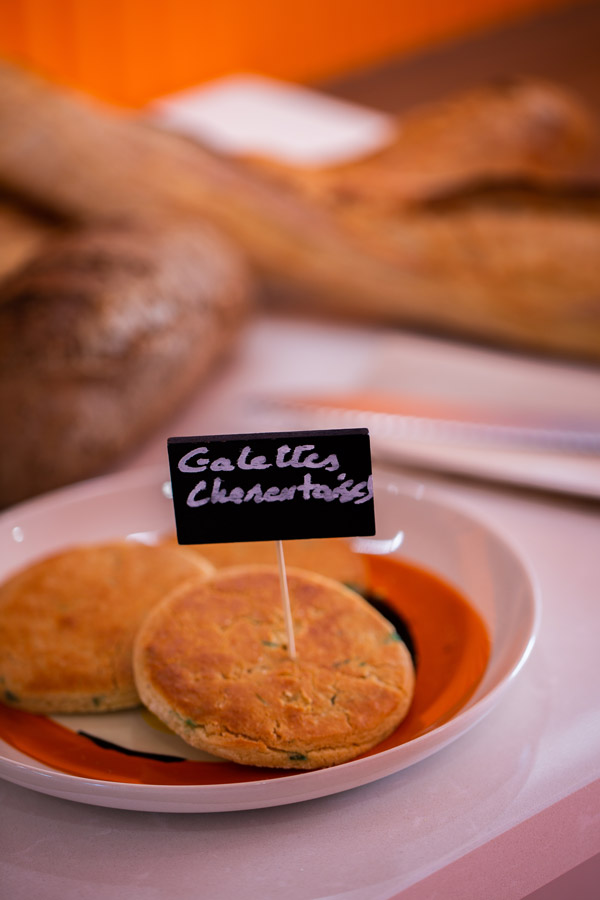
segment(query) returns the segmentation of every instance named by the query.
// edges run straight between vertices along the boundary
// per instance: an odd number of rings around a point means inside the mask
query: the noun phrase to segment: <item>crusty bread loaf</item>
[[[407,112],[398,122],[398,132],[394,140],[377,152],[358,160],[322,168],[293,167],[255,158],[251,161],[278,175],[323,205],[343,208],[362,201],[372,209],[400,209],[472,183],[534,178],[541,179],[575,171],[593,146],[596,128],[585,108],[570,94],[557,86],[531,79],[504,79],[474,88],[464,93]]]
[[[100,712],[137,706],[139,701],[133,678],[132,657],[134,637],[146,614],[172,591],[189,582],[200,581],[211,574],[212,567],[198,556],[179,548],[153,547],[133,542],[120,541],[95,545],[74,547],[41,559],[14,575],[0,586],[0,700],[10,705],[36,713]]]
[[[263,162],[224,160],[188,140],[159,131],[133,117],[114,112],[4,66],[0,70],[0,182],[50,208],[80,220],[206,215],[230,232],[262,271],[267,292],[278,303],[293,301],[305,307],[397,323],[555,355],[600,360],[600,270],[589,250],[600,241],[600,219],[596,205],[581,204],[582,192],[563,176],[572,173],[584,148],[589,147],[595,127],[579,102],[558,87],[528,80],[485,88],[406,117],[395,145],[363,162],[320,173],[299,172]],[[518,181],[524,185],[518,205],[507,205],[501,195]],[[543,214],[537,205],[540,192],[547,197]],[[592,199],[598,196],[595,186],[587,192]]]
[[[600,191],[596,186],[509,180],[495,183],[477,183],[420,203],[402,214],[391,209],[375,209],[364,200],[334,213],[345,230],[347,259],[338,256],[339,271],[350,272],[350,250],[355,248],[353,267],[373,276],[360,293],[344,289],[340,278],[332,279],[327,298],[327,309],[366,318],[375,315],[387,321],[401,322],[438,333],[465,336],[507,347],[600,362],[600,258],[596,249],[600,244]],[[272,289],[295,305],[308,303],[305,293],[278,276]]]
[[[371,748],[391,733],[408,712],[414,689],[414,672],[410,654],[391,625],[360,596],[335,581],[304,570],[287,570],[297,653],[295,660],[288,657],[277,566],[241,566],[221,570],[204,582],[176,592],[149,613],[135,639],[134,666],[136,684],[142,701],[164,722],[190,744],[239,763],[271,767],[310,769],[342,763]]]
[[[249,296],[248,274],[239,257],[220,236],[207,227],[168,225],[161,227],[96,227],[60,236],[48,243],[43,252],[5,280],[0,290],[0,505],[7,505],[64,484],[100,473],[138,445],[183,401],[218,360],[230,348],[245,317]]]
[[[200,145],[153,127],[150,123],[58,87],[5,64],[0,64],[0,184],[50,210],[84,221],[164,214],[168,211],[194,215],[209,213],[247,241],[249,251],[267,266],[279,268],[280,260],[271,257],[270,243],[288,242],[291,229],[304,227],[305,210],[291,208],[284,195],[253,177],[258,166],[239,166],[206,150]],[[397,138],[389,147],[361,161],[320,171],[295,169],[267,161],[264,170],[281,174],[282,183],[302,185],[302,193],[317,193],[321,200],[330,190],[335,201],[362,195],[372,203],[421,200],[457,184],[494,177],[543,176],[574,171],[595,139],[596,127],[584,105],[562,88],[535,80],[521,79],[506,83],[496,82],[403,116]]]
[[[600,360],[600,260],[594,249],[600,243],[600,184],[584,183],[575,174],[577,164],[597,139],[597,127],[577,102],[559,89],[537,81],[513,80],[474,90],[407,115],[395,142],[379,153],[358,162],[311,172],[254,159],[257,167],[302,200],[326,210],[346,246],[323,245],[323,252],[331,252],[331,266],[321,265],[328,283],[325,295],[306,294],[301,285],[276,272],[271,273],[272,293],[299,306],[315,301],[328,310],[367,318],[374,317],[518,348]]]

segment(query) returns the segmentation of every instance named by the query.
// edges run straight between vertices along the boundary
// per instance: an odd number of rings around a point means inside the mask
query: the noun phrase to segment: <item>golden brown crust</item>
[[[133,448],[182,402],[221,356],[229,351],[245,318],[249,297],[248,273],[235,252],[211,229],[191,226],[143,227],[95,227],[58,237],[0,287],[0,406],[3,426],[0,433],[0,507],[47,490],[100,473]]]
[[[175,588],[187,582],[203,579],[214,570],[197,556],[172,548],[161,548],[125,541],[73,548],[41,560],[13,576],[0,587],[0,701],[36,713],[98,712],[136,706],[139,701],[133,677],[131,656],[134,636],[146,613]]]
[[[273,195],[245,177],[243,171],[192,143],[145,125],[140,121],[4,64],[0,66],[0,128],[4,137],[0,150],[0,183],[53,211],[83,221],[145,217],[170,212],[219,215],[234,229],[241,213],[254,213],[257,242],[263,228],[292,227],[295,215],[278,223],[270,218],[284,212]],[[413,111],[401,118],[398,139],[379,153],[350,164],[320,171],[295,169],[263,160],[265,170],[282,175],[282,181],[337,198],[346,190],[371,201],[424,199],[455,184],[493,176],[536,176],[573,170],[596,138],[596,126],[584,105],[569,92],[556,85],[533,79],[515,79],[508,83],[492,83]],[[225,196],[234,204],[230,211],[222,205]],[[253,234],[239,223],[249,240]]]
[[[352,551],[348,541],[339,538],[282,541],[286,566],[304,569],[333,579],[360,591],[365,588],[367,579],[366,565],[363,556]],[[187,549],[198,554],[209,562],[218,570],[232,566],[262,564],[277,565],[276,545],[271,541],[186,545]],[[163,541],[169,547],[177,544],[176,537],[170,536]]]
[[[288,574],[297,656],[293,661],[288,656],[277,569],[271,566],[241,566],[221,571],[201,585],[176,592],[149,615],[135,640],[134,667],[137,688],[144,703],[164,722],[190,744],[233,761],[258,766],[310,769],[337,764],[354,758],[386,737],[407,714],[414,690],[414,673],[410,655],[389,623],[356,593],[323,576],[292,568]]]
[[[577,99],[559,86],[532,79],[507,79],[478,87],[444,100],[409,111],[399,119],[397,137],[380,151],[360,160],[324,169],[305,169],[288,167],[266,160],[252,160],[325,204],[334,208],[362,202],[372,209],[400,209],[479,181],[496,182],[506,179],[550,177],[577,168],[596,137],[596,128],[589,113]]]
[[[484,179],[499,185],[528,178],[533,196],[555,179],[569,193],[569,177],[596,127],[578,101],[560,88],[536,81],[484,88],[408,115],[396,143],[375,157],[338,169],[309,173],[278,166],[222,159],[187,140],[165,133],[5,67],[0,68],[0,183],[56,211],[83,221],[207,216],[234,236],[263,274],[265,291],[276,304],[289,303],[322,311],[385,321],[521,349],[600,361],[600,272],[588,247],[600,241],[600,216],[550,204],[542,218],[529,199],[511,213],[490,198],[489,210],[439,210],[427,204],[451,190],[467,192]]]
[[[594,186],[529,181],[478,183],[422,204],[403,215],[387,209],[375,213],[363,203],[340,212],[349,243],[391,267],[387,277],[377,282],[377,295],[368,298],[332,289],[329,306],[365,318],[371,315],[374,304],[380,315],[392,321],[401,318],[414,326],[461,335],[528,350],[560,353],[569,356],[600,360],[600,268],[594,248],[600,243],[600,189]]]

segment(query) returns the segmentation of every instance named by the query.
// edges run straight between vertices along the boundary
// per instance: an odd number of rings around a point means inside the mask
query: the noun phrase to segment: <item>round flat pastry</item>
[[[289,658],[277,567],[269,566],[240,566],[222,570],[204,582],[175,592],[149,614],[137,635],[134,647],[134,673],[141,699],[155,715],[191,745],[241,764],[271,767],[311,769],[343,763],[370,749],[391,733],[407,713],[414,692],[414,670],[409,652],[389,622],[353,591],[331,579],[299,569],[287,570],[296,648],[296,659]]]
[[[36,713],[98,712],[132,707],[140,704],[132,672],[132,650],[135,633],[148,611],[173,590],[185,583],[202,580],[215,570],[199,556],[177,548],[154,547],[123,541],[98,545],[77,547],[45,558],[16,574],[0,586],[0,699],[6,703]]]
[[[332,578],[360,591],[365,588],[367,578],[365,560],[358,554],[353,552],[348,541],[342,538],[325,538],[323,539],[304,539],[283,541],[284,555],[287,566],[305,569]],[[187,549],[197,552],[217,569],[246,564],[277,564],[276,548],[273,541],[248,542],[185,545]],[[163,542],[168,546],[177,546],[175,537],[171,536]]]

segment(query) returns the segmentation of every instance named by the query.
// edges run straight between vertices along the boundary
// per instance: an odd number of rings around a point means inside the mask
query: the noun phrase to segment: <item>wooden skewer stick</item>
[[[296,654],[295,641],[288,586],[282,540],[277,540],[276,543],[281,593],[287,636],[288,652],[291,659],[296,659]]]

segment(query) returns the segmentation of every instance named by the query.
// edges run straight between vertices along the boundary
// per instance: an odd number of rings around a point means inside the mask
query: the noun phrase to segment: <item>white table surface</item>
[[[17,900],[36,897],[59,900],[188,900],[239,900],[374,900],[470,897],[488,900],[520,898],[587,863],[600,851],[600,504],[426,475],[420,478],[456,503],[488,521],[517,546],[539,582],[543,606],[541,630],[532,655],[496,708],[467,734],[433,756],[396,775],[335,796],[287,806],[238,813],[166,814],[123,811],[68,802],[0,781],[0,896]],[[507,398],[538,407],[565,404],[600,417],[600,371],[576,366],[548,364],[381,329],[262,316],[246,331],[236,354],[125,468],[165,461],[166,436],[267,429],[274,425],[249,403],[248,396],[267,390],[394,388],[417,395],[459,396],[505,403]],[[596,896],[580,886],[578,900]]]

